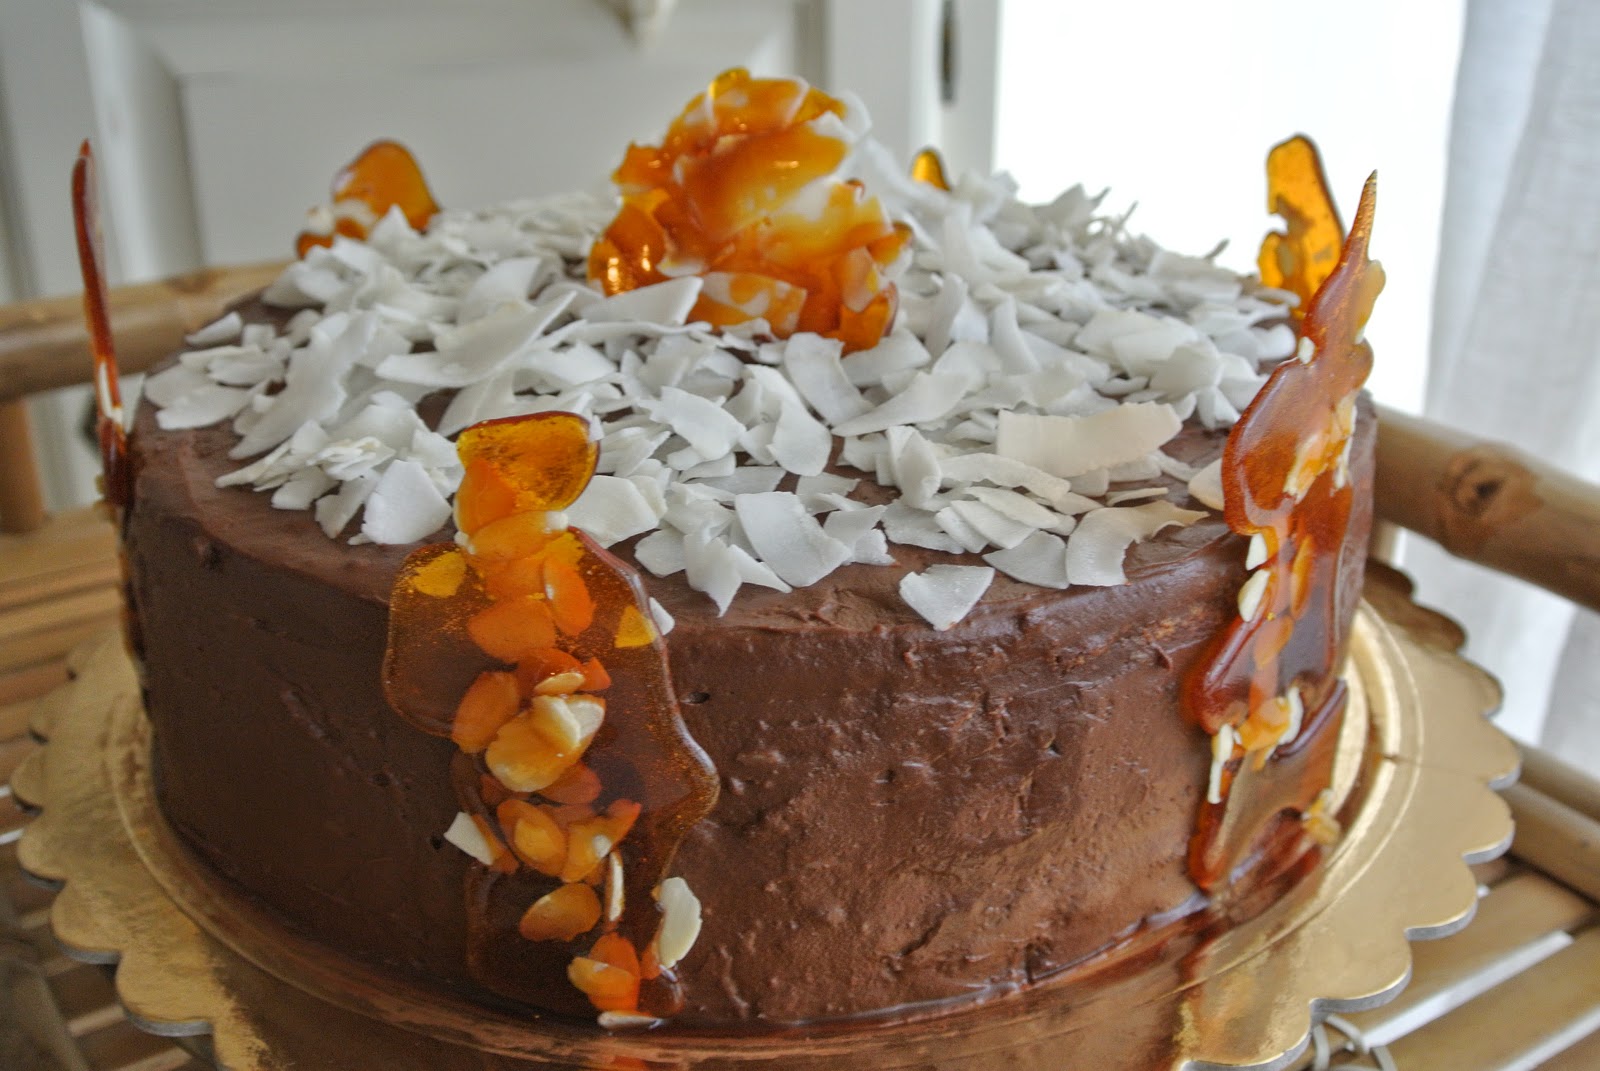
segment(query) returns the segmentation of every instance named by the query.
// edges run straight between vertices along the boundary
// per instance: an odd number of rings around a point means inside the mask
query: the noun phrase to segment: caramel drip
[[[680,841],[714,803],[719,786],[709,762],[685,730],[646,595],[633,571],[565,522],[562,511],[576,500],[593,475],[598,453],[581,416],[547,413],[476,424],[461,435],[457,449],[466,470],[455,508],[464,543],[422,547],[407,558],[394,587],[383,683],[391,704],[409,723],[430,734],[450,737],[460,749],[452,773],[457,795],[492,857],[468,873],[469,968],[480,984],[509,997],[548,1005],[552,979],[569,978],[574,986],[564,1010],[580,1008],[579,990],[595,1010],[662,1018],[681,1007],[681,987],[655,954],[664,917],[655,900]]]
[[[1249,843],[1224,836],[1235,782],[1247,757],[1258,775],[1280,744],[1291,744],[1297,713],[1303,711],[1300,735],[1337,722],[1345,694],[1336,673],[1347,643],[1340,593],[1352,589],[1345,573],[1360,564],[1343,560],[1341,549],[1354,504],[1346,464],[1358,393],[1370,370],[1373,354],[1360,335],[1384,280],[1381,267],[1367,258],[1375,202],[1376,176],[1367,181],[1353,227],[1335,267],[1322,281],[1303,316],[1298,354],[1277,367],[1229,435],[1222,462],[1225,517],[1232,530],[1253,540],[1262,560],[1241,593],[1241,614],[1216,638],[1183,684],[1185,715],[1226,745],[1233,741],[1221,778],[1222,803],[1204,803],[1191,853],[1191,873],[1202,888],[1212,888],[1236,867]],[[1302,283],[1315,275],[1317,230],[1296,226],[1291,218],[1290,237],[1268,236],[1280,260],[1295,264]],[[1293,777],[1269,778],[1276,792],[1256,792],[1253,807],[1269,814],[1308,806]],[[1326,218],[1328,213],[1299,201],[1303,218]],[[1301,174],[1307,172],[1296,156],[1274,156]]]
[[[107,502],[119,512],[127,507],[131,490],[127,439],[122,408],[117,360],[109,315],[97,194],[97,171],[90,142],[84,141],[72,172],[72,195],[76,240],[82,278],[84,310],[94,368],[97,416],[96,429],[103,471],[103,491]]]
[[[331,186],[331,219],[324,229],[301,231],[296,240],[296,256],[304,257],[311,248],[331,245],[336,235],[358,240],[366,239],[372,226],[392,208],[398,208],[414,230],[422,230],[439,208],[414,157],[403,145],[390,139],[373,142],[338,173]]]
[[[845,104],[796,79],[757,79],[738,68],[721,74],[672,123],[660,146],[631,145],[613,176],[623,195],[622,209],[590,251],[588,275],[608,295],[697,274],[705,280],[690,317],[721,328],[763,317],[779,338],[807,330],[843,341],[846,351],[872,347],[887,332],[898,304],[889,276],[910,239],[908,227],[890,222],[878,199],[868,196],[859,183],[831,178],[849,151]]]

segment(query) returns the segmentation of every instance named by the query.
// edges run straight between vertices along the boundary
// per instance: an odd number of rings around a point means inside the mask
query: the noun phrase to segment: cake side
[[[1245,543],[1214,518],[1133,546],[1125,586],[1052,592],[999,577],[976,610],[949,632],[934,631],[897,598],[899,575],[959,556],[899,547],[900,567],[847,566],[812,588],[740,598],[723,618],[679,577],[647,578],[648,589],[678,620],[667,641],[684,718],[722,776],[722,800],[680,850],[677,866],[703,900],[706,929],[680,969],[688,990],[683,1022],[792,1021],[868,1013],[1015,986],[1091,955],[1152,917],[1201,906],[1184,860],[1207,779],[1208,737],[1176,715],[1178,685],[1202,645],[1236,609]],[[133,435],[137,482],[127,539],[146,646],[147,690],[163,811],[209,863],[296,930],[337,950],[496,1004],[466,973],[462,879],[471,860],[438,837],[457,811],[447,774],[451,745],[412,730],[389,711],[380,688],[388,590],[407,546],[340,546],[324,539],[306,512],[273,510],[264,496],[214,486],[234,437],[222,428],[160,433],[147,406]],[[1356,488],[1369,489],[1372,422],[1364,411],[1351,464]],[[1173,449],[1202,464],[1221,439],[1194,429]],[[1364,554],[1369,513],[1363,507],[1346,540],[1348,554]],[[581,1015],[583,1007],[555,986],[542,1005]]]

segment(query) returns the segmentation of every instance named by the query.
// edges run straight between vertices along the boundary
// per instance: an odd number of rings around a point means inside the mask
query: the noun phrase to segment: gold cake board
[[[1318,868],[1263,913],[1166,955],[1098,976],[1047,982],[1022,993],[909,1022],[726,1038],[678,1031],[609,1036],[587,1026],[494,1015],[438,995],[408,989],[365,967],[307,948],[221,888],[191,861],[157,814],[150,794],[147,733],[132,669],[114,636],[84,652],[76,679],[46,699],[34,726],[50,743],[17,770],[16,794],[44,809],[23,837],[19,859],[28,872],[65,886],[51,912],[56,935],[78,958],[117,965],[117,993],[131,1016],[148,1031],[175,1036],[208,1034],[218,1064],[235,1070],[425,1068],[431,1071],[506,1071],[537,1068],[882,1068],[977,1069],[1286,1067],[1300,1060],[1315,1016],[1376,1007],[1399,992],[1412,968],[1408,938],[1443,936],[1464,926],[1477,904],[1478,884],[1466,865],[1503,852],[1512,833],[1508,808],[1491,789],[1512,779],[1517,751],[1483,716],[1498,700],[1493,680],[1455,655],[1461,633],[1446,619],[1415,606],[1392,574],[1379,573],[1357,617],[1349,668],[1352,700],[1335,779],[1346,834]]]

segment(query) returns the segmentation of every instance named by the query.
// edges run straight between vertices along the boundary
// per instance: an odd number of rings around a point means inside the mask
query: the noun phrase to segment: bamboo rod
[[[1516,835],[1512,850],[1514,854],[1591,899],[1600,900],[1600,823],[1595,820],[1525,784],[1515,784],[1501,791],[1516,821]]]
[[[1539,748],[1520,745],[1522,764],[1520,782],[1600,823],[1600,781]]]
[[[215,319],[230,304],[272,282],[285,265],[279,262],[202,270],[149,283],[113,288],[108,295],[121,372],[138,373],[183,347],[184,336]],[[0,404],[47,390],[89,381],[92,370],[87,353],[81,299],[77,294],[0,306]]]
[[[1376,515],[1435,541],[1456,556],[1533,583],[1592,609],[1600,610],[1600,490],[1506,445],[1481,442],[1467,435],[1406,414],[1380,408],[1375,499]]]
[[[32,439],[31,423],[24,399],[0,401],[0,532],[17,534],[35,531],[43,525],[45,518],[43,496]]]

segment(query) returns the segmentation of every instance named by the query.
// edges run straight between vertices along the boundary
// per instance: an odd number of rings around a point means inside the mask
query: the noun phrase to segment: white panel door
[[[323,199],[332,174],[370,140],[393,136],[413,148],[441,204],[462,205],[603,184],[630,139],[654,139],[681,105],[721,69],[744,65],[759,74],[796,73],[826,87],[857,91],[873,114],[878,136],[903,157],[925,144],[945,144],[955,166],[988,169],[997,0],[504,0],[0,0],[1,174],[27,293],[74,290],[64,183],[77,139],[92,131],[97,142],[112,264],[121,282],[158,277],[194,267],[286,256],[307,207]],[[84,495],[85,453],[73,465],[59,440],[71,422],[58,408],[41,414],[54,503]],[[953,65],[950,27],[975,42],[976,54]]]

